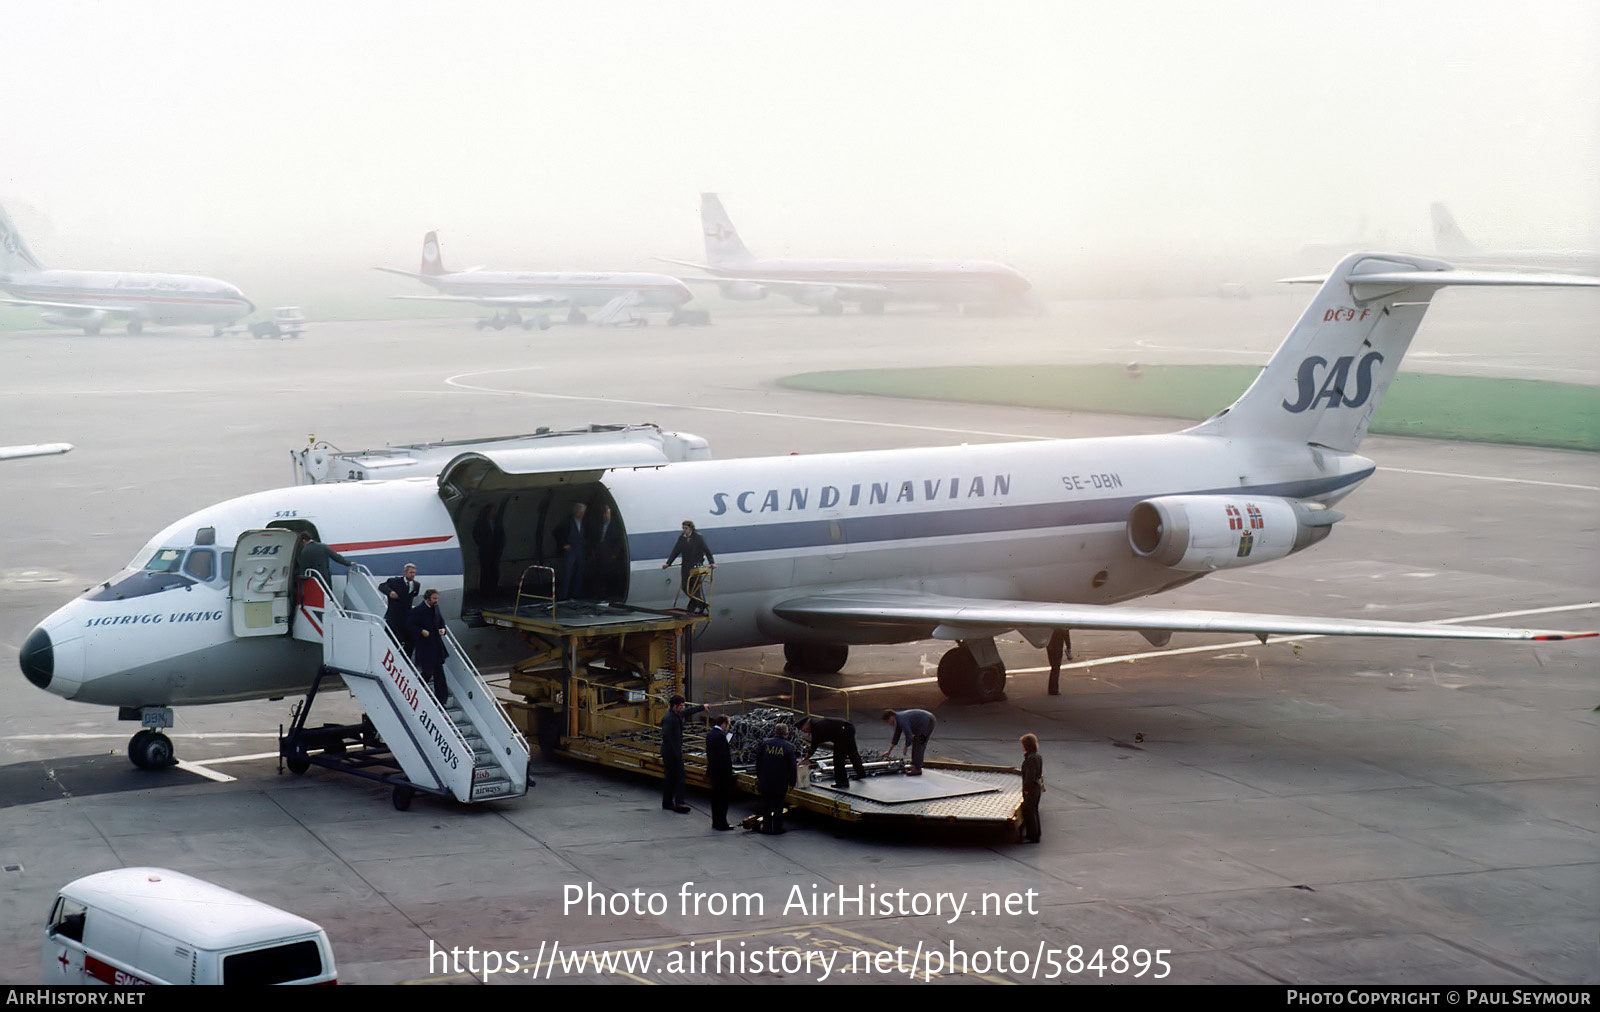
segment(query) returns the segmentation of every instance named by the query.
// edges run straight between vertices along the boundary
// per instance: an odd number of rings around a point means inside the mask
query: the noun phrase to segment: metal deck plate
[[[961,775],[925,768],[921,776],[914,777],[897,774],[888,774],[851,782],[848,788],[843,790],[834,787],[831,780],[812,781],[810,789],[891,805],[931,801],[1000,791],[998,787],[981,783]]]

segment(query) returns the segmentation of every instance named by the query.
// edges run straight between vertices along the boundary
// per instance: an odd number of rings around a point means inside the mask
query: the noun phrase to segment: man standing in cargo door
[[[703,580],[691,580],[695,571],[704,565],[708,572],[716,568],[713,555],[703,536],[699,534],[693,522],[685,519],[681,526],[682,532],[661,569],[668,569],[681,555],[681,589],[687,600],[686,610],[691,614],[706,614],[708,610],[708,596]]]

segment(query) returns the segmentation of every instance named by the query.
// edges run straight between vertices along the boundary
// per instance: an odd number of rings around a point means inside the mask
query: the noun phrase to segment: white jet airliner
[[[108,319],[124,322],[129,334],[140,334],[144,325],[210,324],[218,336],[226,327],[254,311],[254,306],[235,286],[213,278],[171,274],[45,269],[31,252],[4,209],[0,207],[0,287],[12,297],[0,300],[7,305],[37,308],[47,323],[80,328],[88,335],[97,334]]]
[[[434,288],[442,294],[427,296],[395,296],[407,300],[467,303],[497,310],[493,319],[479,323],[499,330],[508,325],[543,329],[550,324],[545,316],[522,317],[519,311],[568,307],[568,323],[585,323],[584,307],[599,307],[596,323],[635,323],[640,320],[629,312],[633,308],[677,310],[693,297],[686,285],[671,276],[646,272],[559,272],[487,271],[476,267],[454,272],[443,267],[437,233],[431,230],[424,236],[420,269],[415,272],[386,266],[374,269],[413,278]]]
[[[696,637],[699,650],[782,643],[797,666],[838,671],[850,645],[941,639],[955,642],[939,663],[939,687],[953,697],[999,698],[1006,680],[993,637],[1014,629],[1042,648],[1056,629],[1130,629],[1161,645],[1176,631],[1537,640],[1592,634],[1126,606],[1120,603],[1173,588],[1214,571],[1258,565],[1309,547],[1328,536],[1342,515],[1331,508],[1374,473],[1375,463],[1356,452],[1435,291],[1446,285],[1600,285],[1600,278],[1461,272],[1438,260],[1395,254],[1355,254],[1339,263],[1258,378],[1233,405],[1195,427],[1171,434],[722,460],[560,462],[529,448],[459,453],[435,478],[288,487],[232,499],[178,520],[152,538],[122,571],[53,613],[27,636],[19,656],[31,683],[65,698],[118,707],[148,724],[167,707],[305,693],[321,663],[322,651],[267,623],[243,639],[234,618],[254,569],[230,557],[249,531],[276,526],[307,531],[381,576],[414,561],[442,596],[446,616],[461,616],[465,588],[480,586],[473,523],[492,505],[530,563],[559,557],[554,530],[582,502],[597,517],[608,506],[625,534],[626,557],[605,578],[629,604],[663,609],[674,605],[679,573],[660,569],[686,517],[697,522],[717,561],[710,623]],[[522,565],[504,565],[513,584]]]
[[[846,302],[856,302],[864,313],[879,313],[888,301],[916,301],[1005,311],[1036,310],[1029,281],[1011,266],[982,261],[891,260],[756,258],[740,239],[717,194],[703,192],[700,205],[707,263],[659,258],[665,262],[696,268],[710,274],[717,284],[724,297],[736,300],[761,300],[770,289],[830,316],[842,313]]]
[[[1483,248],[1467,237],[1444,204],[1436,202],[1430,206],[1436,253],[1455,262],[1490,267],[1588,272],[1600,270],[1600,254],[1593,250],[1573,249],[1546,250],[1526,249],[1499,250]]]

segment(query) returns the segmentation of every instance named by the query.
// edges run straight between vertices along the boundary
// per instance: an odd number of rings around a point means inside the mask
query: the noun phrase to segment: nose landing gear
[[[138,768],[151,770],[164,768],[176,764],[175,749],[170,739],[159,730],[145,729],[135,734],[129,744],[129,757]]]
[[[161,731],[174,725],[171,707],[150,706],[138,708],[123,708],[120,714],[122,719],[138,719],[145,726],[131,738],[128,748],[129,758],[138,768],[152,770],[161,769],[177,764],[173,742]]]

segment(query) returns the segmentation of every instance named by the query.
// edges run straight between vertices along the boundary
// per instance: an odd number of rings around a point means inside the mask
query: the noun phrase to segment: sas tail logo
[[[1356,368],[1356,383],[1354,393],[1347,396],[1346,389],[1351,367],[1356,361],[1354,356],[1339,357],[1330,368],[1327,360],[1319,356],[1307,357],[1300,365],[1297,378],[1298,394],[1296,402],[1282,401],[1282,407],[1292,413],[1300,413],[1326,403],[1327,407],[1359,407],[1366,403],[1372,393],[1372,376],[1375,366],[1384,360],[1380,352],[1371,352],[1361,358]],[[1320,385],[1317,381],[1319,373],[1326,366],[1327,372]]]

